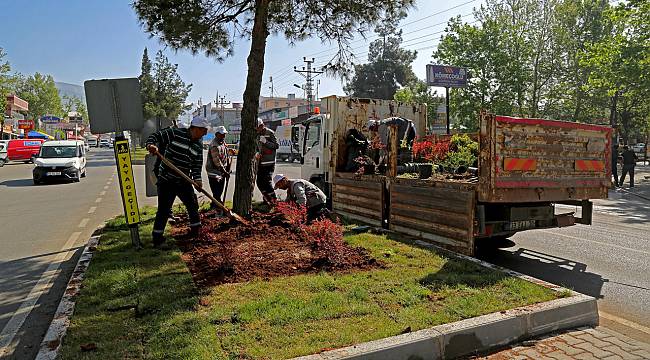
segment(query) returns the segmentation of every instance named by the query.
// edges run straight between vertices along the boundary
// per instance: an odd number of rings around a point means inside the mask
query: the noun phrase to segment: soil
[[[365,249],[351,247],[341,240],[329,242],[317,242],[307,238],[304,232],[286,220],[281,213],[254,213],[250,224],[242,224],[230,221],[226,218],[211,219],[212,211],[201,214],[203,224],[199,238],[190,238],[184,234],[188,233],[187,221],[181,221],[179,225],[172,228],[172,234],[177,240],[177,244],[183,253],[182,258],[187,264],[196,284],[200,287],[207,287],[227,283],[243,282],[257,278],[268,279],[280,276],[286,276],[324,271],[333,272],[347,272],[359,270],[366,270],[383,266],[372,258]]]

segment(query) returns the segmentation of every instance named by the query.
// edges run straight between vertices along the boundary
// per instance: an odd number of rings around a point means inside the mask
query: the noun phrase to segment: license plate
[[[47,172],[47,176],[60,176],[61,174],[61,172]]]
[[[510,223],[506,225],[507,230],[522,230],[535,228],[536,223],[535,220],[527,220],[523,221],[518,221],[510,222]]]

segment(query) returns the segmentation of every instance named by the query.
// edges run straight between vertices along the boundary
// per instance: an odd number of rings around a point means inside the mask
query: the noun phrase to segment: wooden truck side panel
[[[451,182],[425,181],[413,179],[403,179],[397,178],[390,181],[390,230],[432,241],[442,246],[467,255],[474,255],[474,222],[476,187],[472,185]]]

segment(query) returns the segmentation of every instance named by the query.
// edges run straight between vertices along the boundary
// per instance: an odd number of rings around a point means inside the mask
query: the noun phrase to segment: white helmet
[[[277,189],[277,183],[281,181],[281,180],[287,178],[282,174],[276,174],[273,178],[273,184],[275,189]]]
[[[215,133],[223,134],[224,135],[228,134],[228,132],[225,126],[219,126],[215,128]]]

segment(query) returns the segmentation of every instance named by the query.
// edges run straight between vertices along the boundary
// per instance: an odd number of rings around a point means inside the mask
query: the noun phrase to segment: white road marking
[[[49,290],[52,280],[57,276],[60,265],[72,250],[58,253],[42,275],[39,280],[19,307],[14,313],[8,322],[0,333],[0,357],[13,353],[15,344],[11,345],[17,333],[41,296],[41,294]],[[71,249],[81,234],[81,232],[73,232],[61,250]]]
[[[97,207],[91,207],[88,212],[90,214],[94,213],[96,211]]]
[[[96,203],[100,203],[102,200],[101,196],[99,199],[98,197],[95,201]]]
[[[82,219],[78,226],[80,228],[85,228],[88,223],[90,219],[89,218],[86,218]]]
[[[112,183],[113,182],[109,181],[108,180],[107,185],[111,185]]]
[[[599,315],[604,318],[611,321],[619,323],[628,327],[650,335],[650,328],[634,322],[628,320],[599,310]]]
[[[110,187],[107,185],[106,186],[105,185],[103,189],[106,190]]]
[[[106,195],[106,191],[101,191],[99,195],[102,196]]]
[[[647,255],[650,255],[650,252],[645,251],[631,248],[609,243],[586,239],[564,234],[556,233],[551,231],[543,230],[538,230],[541,232],[564,237],[580,241],[582,241],[600,244],[600,245],[609,246],[629,251],[636,252]]]

